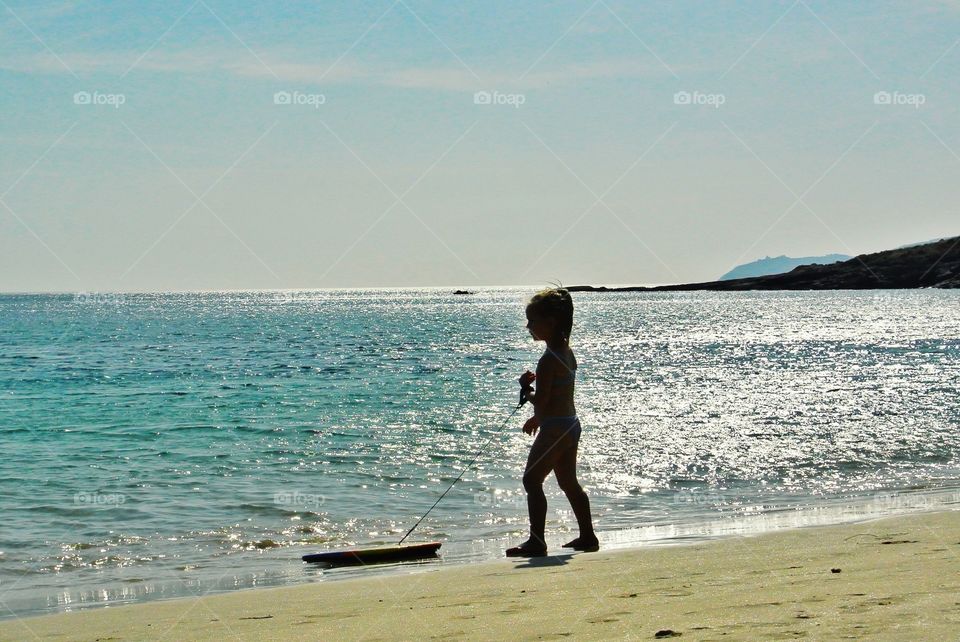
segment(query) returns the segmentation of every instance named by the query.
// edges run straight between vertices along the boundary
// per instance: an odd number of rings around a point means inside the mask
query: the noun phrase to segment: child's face
[[[527,321],[526,326],[534,340],[545,340],[553,334],[554,324],[553,319],[539,315],[531,309],[527,309],[526,313]]]

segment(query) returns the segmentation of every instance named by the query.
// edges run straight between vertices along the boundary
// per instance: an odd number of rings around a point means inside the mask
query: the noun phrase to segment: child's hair
[[[536,293],[530,300],[527,306],[528,310],[532,309],[539,315],[554,319],[558,325],[563,340],[568,342],[572,331],[573,319],[573,302],[568,290],[562,287],[556,287],[542,290]]]

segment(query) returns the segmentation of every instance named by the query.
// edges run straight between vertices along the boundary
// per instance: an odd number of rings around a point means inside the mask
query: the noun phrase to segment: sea
[[[537,287],[478,287],[469,294],[454,294],[453,288],[0,295],[0,619],[255,588],[330,581],[374,574],[415,573],[502,558],[504,549],[526,539],[528,522],[521,476],[532,439],[520,430],[531,408],[517,409],[519,375],[534,367],[544,348],[525,329],[524,305]],[[604,549],[682,544],[922,511],[960,509],[960,292],[940,290],[808,292],[574,293],[575,319],[571,342],[579,363],[574,401],[583,427],[578,468]],[[405,541],[443,541],[439,559],[372,567],[328,568],[301,562],[301,555],[362,545],[396,544],[462,473],[451,489]],[[578,524],[552,476],[545,484],[548,499],[547,540],[553,554],[576,533]]]

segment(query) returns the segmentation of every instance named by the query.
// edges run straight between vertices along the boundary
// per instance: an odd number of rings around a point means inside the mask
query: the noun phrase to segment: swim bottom
[[[563,437],[572,437],[574,442],[578,443],[582,432],[581,425],[577,416],[563,416],[545,417],[540,420],[540,434],[545,434],[553,440]]]
[[[539,430],[529,452],[524,477],[525,488],[530,483],[542,483],[548,474],[559,466],[562,475],[574,475],[578,448],[581,432],[580,422],[576,416],[567,417],[547,417],[541,419]]]

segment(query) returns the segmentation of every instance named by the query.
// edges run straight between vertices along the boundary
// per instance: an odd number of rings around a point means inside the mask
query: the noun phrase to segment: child
[[[527,327],[535,341],[546,341],[546,349],[537,366],[536,374],[526,371],[519,379],[522,393],[533,406],[535,414],[524,424],[523,431],[530,436],[539,433],[531,447],[523,477],[530,519],[530,538],[519,546],[508,549],[505,555],[513,557],[537,557],[546,555],[547,551],[544,535],[547,504],[542,485],[548,474],[553,471],[560,487],[566,495],[576,515],[581,536],[564,545],[575,550],[596,551],[600,547],[593,528],[588,497],[576,478],[576,461],[581,428],[573,402],[574,375],[577,363],[568,343],[573,321],[573,304],[569,292],[561,287],[540,291],[532,297],[526,308]],[[531,387],[532,381],[537,381],[536,392]]]

